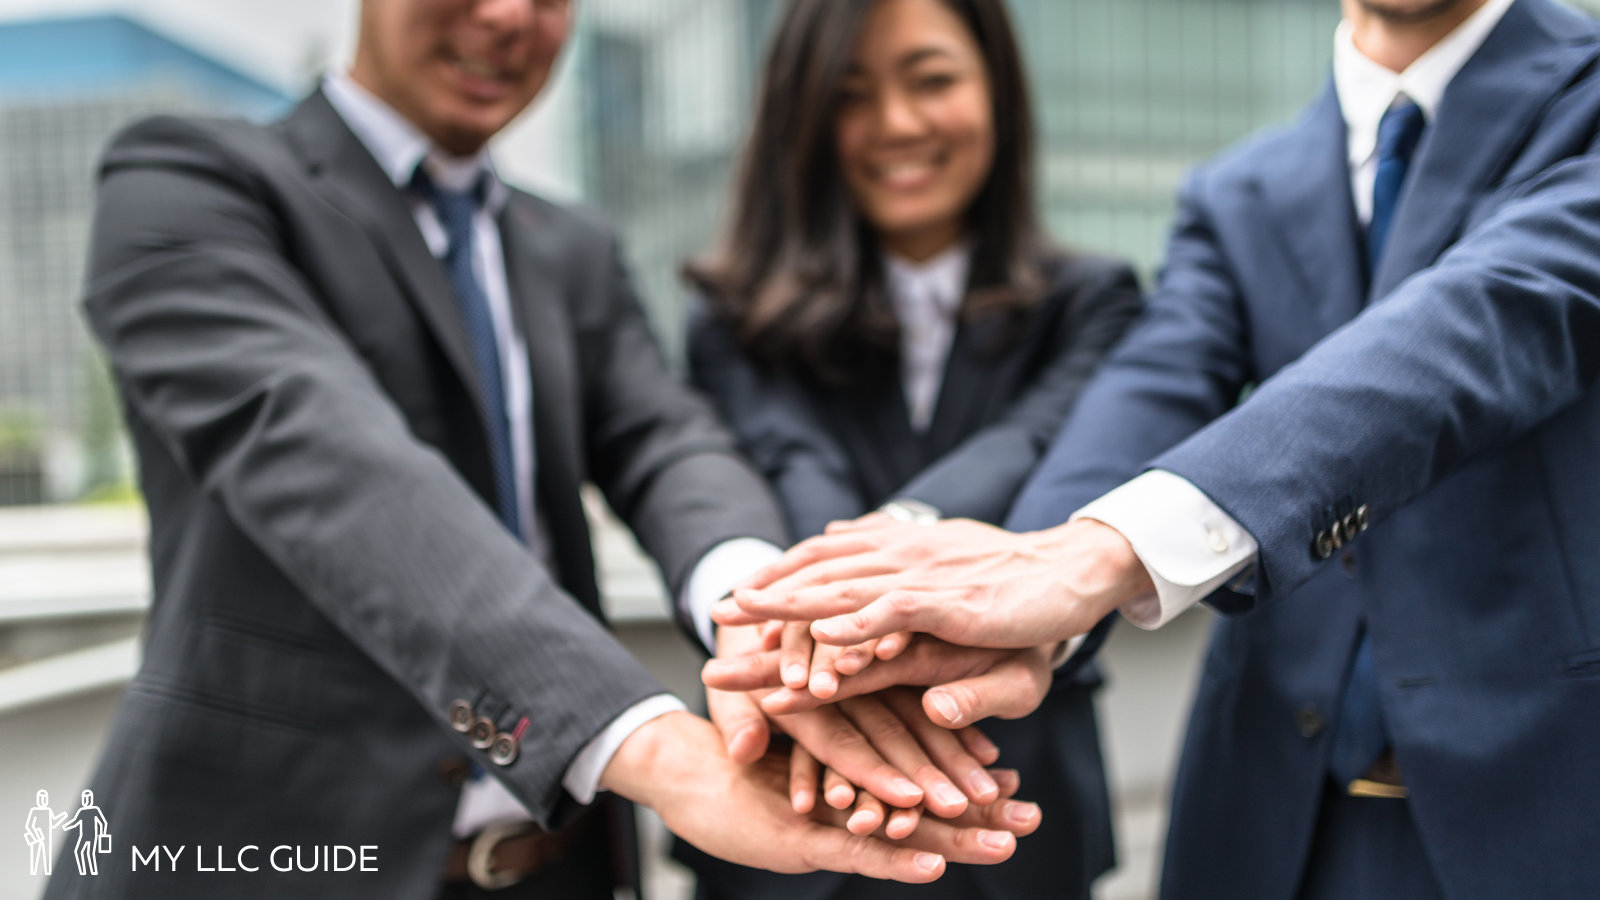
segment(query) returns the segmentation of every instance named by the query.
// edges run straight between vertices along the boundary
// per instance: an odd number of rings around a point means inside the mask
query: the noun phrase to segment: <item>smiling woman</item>
[[[876,508],[999,522],[1093,369],[1141,306],[1137,286],[1127,266],[1054,248],[1038,223],[1033,196],[1033,126],[1020,57],[1004,0],[793,0],[782,18],[770,52],[726,234],[713,252],[686,270],[703,297],[688,327],[693,378],[714,399],[782,503],[793,538],[804,538]],[[1083,897],[1111,860],[1110,823],[1092,699],[1098,676],[1069,662],[1036,716],[978,725],[999,748],[1001,766],[1020,771],[1022,796],[1043,808],[1042,826],[1008,862],[984,872],[955,865],[939,884],[920,886],[917,898]],[[937,761],[956,738],[931,722],[914,689],[841,699],[830,706],[866,735],[883,735],[886,709],[896,712],[910,740],[884,751],[921,788],[928,816],[993,802],[996,782],[976,762],[918,766],[921,751]],[[832,876],[781,878],[684,852],[701,876],[701,900],[750,897],[879,900],[901,896],[894,887]],[[869,647],[813,649],[803,623],[789,624],[778,639],[785,688],[832,700],[841,682],[904,648],[903,634]],[[817,782],[814,762],[797,754],[791,791],[797,808],[813,803],[856,807],[851,821],[892,834],[902,810],[884,811],[876,790],[857,795],[832,768]],[[726,727],[773,708],[770,697],[724,690],[707,694],[711,716]],[[748,626],[722,628],[718,652],[728,656],[761,643]],[[1045,654],[1039,653],[1034,684],[1050,681]],[[789,716],[778,727],[803,734]]]
[[[977,40],[952,9],[934,0],[887,0],[877,5],[868,17],[839,90],[835,130],[839,163],[855,207],[874,227],[887,250],[912,260],[924,261],[956,243],[962,233],[964,214],[988,176],[994,160],[995,139],[989,78]]]
[[[769,51],[754,123],[724,240],[709,256],[687,267],[687,276],[735,327],[740,343],[755,356],[776,364],[799,363],[836,384],[893,356],[898,327],[883,290],[882,252],[887,250],[913,261],[926,260],[968,235],[976,239],[971,264],[975,290],[962,306],[972,317],[1030,308],[1047,289],[1047,260],[1057,255],[1039,225],[1033,199],[1034,132],[1020,53],[1003,2],[890,0],[867,4],[808,1],[792,4]]]
[[[350,74],[355,80],[415,124],[441,147],[458,156],[470,156],[527,107],[544,86],[571,27],[572,0],[391,0],[361,4],[361,40]]]

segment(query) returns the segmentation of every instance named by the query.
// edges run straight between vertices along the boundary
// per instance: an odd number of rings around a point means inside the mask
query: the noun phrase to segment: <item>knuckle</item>
[[[903,721],[897,717],[890,715],[875,719],[868,727],[876,743],[884,743],[899,742],[910,737],[911,733]]]
[[[896,591],[887,595],[884,599],[890,610],[900,616],[906,616],[916,611],[918,607],[918,599],[915,594],[907,591]]]
[[[867,748],[868,744],[866,737],[856,728],[848,723],[840,723],[832,726],[829,730],[829,739],[832,745],[842,751],[855,751]]]

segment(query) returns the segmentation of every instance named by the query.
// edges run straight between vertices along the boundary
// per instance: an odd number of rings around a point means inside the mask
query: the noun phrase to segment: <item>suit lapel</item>
[[[562,299],[566,289],[558,276],[563,264],[546,220],[528,197],[513,191],[499,220],[512,313],[526,344],[532,391],[537,504],[555,527],[550,535],[564,585],[599,614],[598,598],[593,588],[593,557],[587,532],[570,524],[584,522],[580,496],[574,487],[582,482],[580,464],[582,449],[578,387],[580,383],[572,340],[573,328]]]
[[[295,109],[284,124],[321,194],[362,226],[402,285],[407,296],[442,347],[445,356],[465,386],[481,421],[486,421],[484,403],[459,310],[443,268],[433,256],[419,232],[411,208],[382,169],[318,89]]]
[[[1499,24],[1447,87],[1435,120],[1426,131],[1400,197],[1380,268],[1374,275],[1371,297],[1382,298],[1412,273],[1431,264],[1456,236],[1473,200],[1482,195],[1508,165],[1552,95],[1570,80],[1576,68],[1590,57],[1548,37],[1537,22],[1527,0],[1512,4]]]
[[[1364,263],[1359,244],[1360,232],[1351,195],[1347,154],[1348,136],[1336,92],[1331,83],[1315,107],[1285,139],[1286,146],[1258,174],[1256,184],[1269,215],[1268,227],[1285,243],[1310,295],[1317,298],[1324,331],[1332,331],[1359,313],[1364,297],[1362,278]]]
[[[888,492],[899,486],[918,470],[920,437],[912,427],[899,369],[897,364],[884,377],[864,379],[860,385],[835,389],[846,411],[840,420],[858,423],[862,432],[864,452],[861,456],[863,467],[870,470],[862,473],[863,482]]]
[[[930,426],[920,442],[923,451],[920,469],[952,449],[975,430],[975,424],[982,421],[982,402],[988,396],[996,369],[983,353],[999,336],[996,331],[1005,325],[998,315],[977,322],[959,323],[950,349]]]

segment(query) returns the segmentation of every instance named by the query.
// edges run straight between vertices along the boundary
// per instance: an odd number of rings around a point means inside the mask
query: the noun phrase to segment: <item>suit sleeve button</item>
[[[452,728],[458,732],[469,733],[476,717],[474,707],[465,700],[459,699],[452,702],[449,708],[448,720]]]
[[[490,760],[495,764],[503,767],[511,765],[518,758],[520,751],[520,742],[511,734],[502,733],[497,735],[489,749]]]
[[[1357,521],[1357,531],[1363,531],[1367,530],[1370,524],[1370,506],[1363,504],[1357,508],[1355,514]]]
[[[1317,533],[1312,544],[1312,553],[1317,560],[1325,560],[1331,557],[1335,549],[1330,535],[1326,529]]]
[[[487,750],[493,743],[498,733],[497,729],[493,721],[485,717],[479,717],[474,721],[468,734],[473,747],[480,750]]]

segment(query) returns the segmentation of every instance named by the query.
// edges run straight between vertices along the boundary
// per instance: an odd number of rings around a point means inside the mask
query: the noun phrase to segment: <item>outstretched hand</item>
[[[657,810],[671,831],[707,853],[732,862],[787,873],[827,870],[913,883],[929,883],[943,874],[947,862],[990,864],[1004,861],[1015,851],[1016,837],[1011,831],[921,816],[913,832],[900,841],[849,832],[846,813],[821,804],[809,814],[796,813],[788,798],[790,763],[783,755],[771,755],[746,766],[729,760],[714,725],[687,713],[675,712],[655,718],[627,738],[602,773],[601,786]]]
[[[960,728],[990,717],[1017,718],[1032,712],[1043,700],[1052,682],[1051,647],[1033,647],[1015,650],[963,647],[920,634],[912,640],[907,650],[893,660],[876,662],[861,673],[843,678],[831,702],[878,692],[899,685],[930,687],[921,696],[922,709],[930,721],[944,728]],[[701,675],[708,688],[725,691],[768,691],[759,702],[760,709],[773,716],[785,716],[820,707],[827,702],[806,691],[780,687],[777,651],[763,651],[707,661]]]
[[[722,625],[748,624],[764,620],[811,621],[810,633],[820,644],[851,646],[903,631],[931,634],[953,644],[973,647],[1018,648],[1052,644],[1084,633],[1121,604],[1152,589],[1149,575],[1122,534],[1095,520],[1081,519],[1042,532],[1014,533],[970,520],[947,520],[931,525],[894,523],[840,529],[798,544],[714,608],[712,617]]]
[[[773,727],[783,731],[808,751],[809,756],[838,774],[847,797],[837,808],[848,808],[857,786],[890,807],[909,808],[924,805],[935,815],[948,818],[962,813],[969,803],[984,805],[993,802],[998,788],[983,768],[996,760],[1000,751],[976,729],[968,728],[953,733],[927,716],[914,692],[890,691],[874,696],[856,696],[838,705],[809,704],[791,709],[768,709],[758,702],[778,684],[776,670],[765,673],[762,683],[707,685],[709,715],[721,732],[731,760],[748,764],[765,754]],[[719,660],[745,666],[742,661],[760,657],[774,667],[781,654],[753,627],[723,628],[718,636]]]

